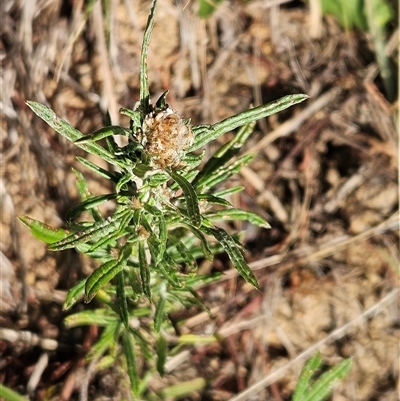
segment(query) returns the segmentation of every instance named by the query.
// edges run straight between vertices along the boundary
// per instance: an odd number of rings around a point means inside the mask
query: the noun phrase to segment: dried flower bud
[[[182,151],[189,147],[193,144],[194,138],[193,132],[187,122],[183,119],[174,111],[169,107],[164,110],[156,112],[149,113],[145,118],[143,126],[143,138],[142,143],[146,151],[151,158],[154,166],[162,169],[166,167],[177,168],[180,166],[180,159]]]

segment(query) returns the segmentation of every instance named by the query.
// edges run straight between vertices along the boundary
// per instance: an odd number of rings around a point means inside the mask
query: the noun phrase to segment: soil
[[[316,15],[311,1],[224,1],[211,17],[200,20],[196,14],[197,1],[159,0],[148,60],[151,92],[155,99],[168,88],[168,104],[194,123],[213,123],[241,111],[293,93],[307,93],[310,100],[259,122],[242,152],[258,151],[257,156],[231,184],[244,186],[246,190],[232,199],[234,206],[259,213],[271,223],[270,231],[239,223],[235,229],[245,231],[246,258],[260,281],[259,292],[242,281],[222,254],[211,265],[200,265],[200,272],[222,271],[223,279],[199,291],[214,315],[191,309],[176,316],[182,333],[219,334],[222,340],[218,344],[189,346],[170,362],[170,371],[162,378],[154,376],[149,385],[154,392],[183,381],[195,388],[196,380],[204,379],[207,385],[180,398],[186,400],[290,400],[303,363],[318,350],[328,368],[348,356],[354,360],[350,374],[334,387],[330,400],[389,401],[399,399],[399,284],[398,145],[398,100],[386,98],[370,34],[343,30],[333,17]],[[1,4],[1,165],[0,382],[33,400],[83,400],[86,387],[88,400],[127,400],[126,380],[117,366],[93,373],[84,356],[99,334],[98,327],[69,330],[64,327],[62,306],[67,290],[94,269],[91,261],[71,251],[52,253],[18,221],[17,216],[27,215],[53,226],[64,227],[66,211],[79,202],[73,167],[85,174],[92,194],[106,193],[110,188],[75,159],[77,155],[102,163],[73,146],[38,119],[25,104],[26,99],[44,103],[82,132],[89,133],[101,127],[108,109],[114,124],[128,125],[128,121],[118,113],[120,107],[133,107],[139,96],[139,67],[141,42],[150,2],[110,0],[102,10],[98,3],[89,15],[84,0],[58,0],[30,2],[3,0]],[[398,27],[388,26],[388,53],[394,69],[398,68]],[[218,146],[212,143],[206,150],[210,154]],[[218,140],[223,144],[231,133]]]

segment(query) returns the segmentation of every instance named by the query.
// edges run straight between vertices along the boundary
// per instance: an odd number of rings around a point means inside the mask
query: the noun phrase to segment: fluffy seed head
[[[193,132],[187,122],[180,117],[175,111],[168,107],[164,110],[156,112],[149,113],[145,118],[143,126],[143,146],[152,160],[153,165],[157,168],[165,169],[165,167],[180,168],[181,156],[182,152],[193,144],[194,138]]]

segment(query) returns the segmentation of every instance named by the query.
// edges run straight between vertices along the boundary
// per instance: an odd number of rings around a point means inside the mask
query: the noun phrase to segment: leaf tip
[[[90,303],[93,299],[95,297],[96,293],[87,293],[89,294],[85,294],[84,299],[84,303],[86,304]]]

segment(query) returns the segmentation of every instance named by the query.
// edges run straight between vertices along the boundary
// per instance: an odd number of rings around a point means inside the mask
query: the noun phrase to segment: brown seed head
[[[162,169],[166,167],[177,168],[180,166],[180,159],[182,151],[192,145],[194,140],[194,135],[189,125],[175,112],[170,107],[162,111],[149,113],[145,118],[143,128],[143,144],[145,149],[151,158],[154,166]]]

